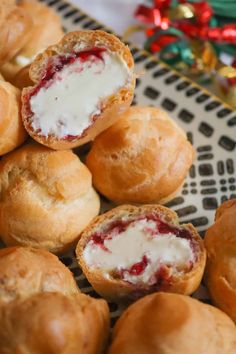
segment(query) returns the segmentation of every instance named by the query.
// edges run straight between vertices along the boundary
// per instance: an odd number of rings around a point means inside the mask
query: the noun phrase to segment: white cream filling
[[[83,254],[84,259],[89,266],[94,269],[102,269],[107,277],[112,269],[119,270],[129,269],[135,264],[141,261],[145,255],[148,260],[148,264],[142,273],[138,275],[132,275],[127,271],[123,272],[124,280],[134,283],[140,282],[149,284],[154,283],[153,276],[163,265],[170,265],[175,268],[188,265],[188,263],[194,261],[194,254],[189,240],[177,237],[173,233],[163,234],[156,234],[156,222],[149,220],[139,220],[130,224],[125,231],[117,235],[113,235],[113,237],[104,241],[104,245],[108,251],[90,241],[86,245]]]
[[[113,53],[107,51],[102,54],[102,60],[91,55],[86,61],[82,61],[78,58],[74,63],[67,65],[53,77],[52,81],[48,88],[42,87],[37,94],[31,97],[30,101],[30,105],[33,115],[31,124],[34,130],[40,130],[41,134],[45,136],[53,134],[60,138],[70,135],[76,136],[81,135],[86,128],[92,124],[92,116],[102,113],[100,105],[102,100],[117,92],[122,87],[128,83],[130,78],[130,70],[125,62],[119,54]]]

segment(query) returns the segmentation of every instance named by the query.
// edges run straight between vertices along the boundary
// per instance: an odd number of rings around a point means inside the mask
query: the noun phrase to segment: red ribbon
[[[225,43],[236,44],[236,25],[233,24],[229,25],[225,25],[222,27],[215,27],[203,26],[197,27],[197,26],[186,21],[184,22],[180,22],[175,25],[175,28],[177,28],[183,32],[189,37],[191,38],[195,38],[204,40],[208,40],[220,43]]]
[[[195,16],[196,22],[203,25],[209,23],[210,19],[212,18],[213,12],[212,8],[207,2],[203,1],[203,2],[196,3],[192,3],[191,6],[193,7]]]
[[[171,0],[154,0],[154,7],[160,9],[160,10],[167,9],[169,8],[171,4]]]
[[[194,10],[195,17],[193,21],[187,19],[170,21],[170,20],[167,16],[167,12],[170,8],[171,0],[154,0],[154,5],[152,8],[144,5],[139,5],[135,13],[135,17],[145,23],[154,25],[158,29],[167,29],[170,27],[176,28],[182,31],[187,37],[200,39],[203,40],[208,40],[220,43],[236,44],[236,24],[228,24],[221,27],[210,27],[209,22],[212,17],[213,13],[212,7],[205,1],[197,3],[190,3],[185,0],[179,0],[179,3],[189,4]]]
[[[156,52],[161,50],[164,47],[172,43],[176,42],[177,38],[175,36],[169,35],[162,35],[152,43],[150,47],[152,52]]]
[[[137,9],[135,13],[135,17],[142,22],[149,24],[153,24],[158,27],[160,26],[161,22],[161,14],[159,9],[157,8],[150,8],[144,5],[140,5]]]

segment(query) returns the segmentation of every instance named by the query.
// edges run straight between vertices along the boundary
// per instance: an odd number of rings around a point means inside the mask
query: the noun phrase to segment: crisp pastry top
[[[40,145],[30,143],[4,157],[0,162],[0,234],[4,243],[9,246],[22,245],[43,248],[55,253],[64,252],[71,247],[78,239],[81,232],[93,218],[98,214],[100,206],[99,198],[92,187],[91,174],[87,168],[71,150],[55,151]]]
[[[18,58],[14,58],[19,62],[25,58],[32,61],[32,57],[36,55],[40,52],[47,48],[48,46],[58,42],[62,38],[63,34],[60,18],[53,9],[41,3],[36,0],[19,0],[19,7],[25,10],[25,12],[29,14],[33,20],[33,24],[31,32],[30,37],[26,44],[17,55]]]
[[[60,42],[47,48],[46,50],[38,55],[36,59],[33,63],[30,68],[30,76],[33,82],[36,83],[40,80],[45,73],[45,69],[47,66],[47,60],[53,56],[60,55],[67,55],[71,53],[80,52],[98,47],[99,48],[106,48],[106,49],[120,54],[124,61],[126,61],[128,67],[132,69],[134,66],[134,62],[132,56],[128,47],[123,44],[118,38],[113,35],[103,31],[97,30],[84,30],[80,31],[70,32],[64,35]]]
[[[41,3],[36,0],[22,0],[18,2],[19,8],[32,18],[33,23],[30,29],[30,34],[27,42],[21,50],[9,61],[2,66],[1,70],[5,78],[12,83],[17,86],[16,79],[15,77],[21,68],[31,63],[37,54],[47,48],[48,46],[58,42],[63,35],[60,18],[51,8]]]
[[[23,184],[28,180],[32,180],[32,183],[35,182],[41,186],[42,193],[44,189],[49,198],[55,198],[59,200],[72,200],[80,197],[87,193],[91,186],[91,175],[89,171],[73,152],[68,150],[57,152],[37,144],[27,144],[22,148],[7,156],[0,162],[0,190],[2,201],[11,193],[10,191],[16,189],[18,184]]]
[[[161,203],[169,199],[172,194],[180,187],[193,161],[194,155],[194,150],[191,144],[187,140],[185,132],[162,110],[154,107],[141,107],[135,106],[129,108],[116,123],[97,137],[94,141],[91,149],[87,157],[86,163],[93,175],[93,182],[95,187],[108,198],[119,203],[129,202],[140,203],[147,203],[155,201]]]
[[[145,297],[131,305],[121,316],[114,327],[112,344],[108,354],[155,354],[159,353],[164,354],[223,354],[234,354],[236,351],[236,327],[229,317],[218,309],[190,297],[176,294],[160,293],[156,293]]]
[[[79,292],[78,288],[71,272],[56,256],[44,250],[35,249],[30,247],[12,247],[0,249],[0,305],[5,304],[15,300],[24,299],[41,292],[59,292],[66,295],[71,295]]]
[[[0,350],[1,354],[27,354],[31,353],[38,354],[102,354],[109,334],[109,309],[107,303],[101,299],[98,300],[82,294],[78,294],[73,296],[68,296],[58,293],[45,293],[32,296],[25,300],[19,300],[5,306],[0,306]]]

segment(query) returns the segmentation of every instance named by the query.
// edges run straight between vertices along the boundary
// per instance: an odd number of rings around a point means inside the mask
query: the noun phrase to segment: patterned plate
[[[142,78],[138,79],[135,97],[133,104],[157,106],[163,107],[182,127],[187,133],[188,138],[193,144],[197,152],[196,160],[190,171],[180,194],[167,205],[177,212],[181,222],[190,222],[196,226],[201,235],[213,221],[216,208],[224,201],[230,198],[236,197],[236,113],[217,98],[201,87],[192,82],[145,52],[130,45],[136,65],[136,73],[145,70],[145,74]],[[61,17],[65,31],[71,31],[79,28],[86,29],[103,29],[108,32],[112,32],[69,3],[63,0],[41,0],[55,9]],[[81,290],[90,295],[98,297],[78,267],[73,254],[67,254],[61,258],[74,274]],[[118,317],[122,308],[116,304],[110,303],[112,322]],[[207,301],[207,294],[205,288],[201,286],[194,296]],[[102,198],[102,211],[110,209],[113,205]]]

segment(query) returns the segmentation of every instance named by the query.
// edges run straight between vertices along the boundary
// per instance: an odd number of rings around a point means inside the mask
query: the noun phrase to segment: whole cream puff
[[[13,301],[28,298],[38,293],[51,292],[59,292],[65,295],[77,294],[79,290],[71,272],[56,256],[45,250],[37,249],[30,247],[19,247],[0,248],[0,305],[7,304]]]
[[[6,156],[0,162],[0,236],[7,246],[21,245],[47,249],[55,253],[64,251],[72,246],[78,239],[81,232],[98,213],[100,206],[99,198],[92,187],[91,174],[86,167],[72,151],[55,151],[36,144],[28,144]]]
[[[195,155],[193,147],[188,141],[185,133],[165,112],[160,109],[151,107],[139,107],[135,106],[128,109],[115,124],[98,136],[94,141],[90,152],[87,157],[86,163],[93,176],[93,184],[98,191],[109,199],[118,203],[148,203],[153,202],[164,203],[173,198],[181,186],[193,161]]]
[[[236,327],[230,318],[221,311],[214,307],[187,296],[177,294],[157,293],[144,297],[133,304],[124,312],[116,323],[113,332],[113,337],[111,346],[108,354],[196,354],[232,354],[236,353]]]
[[[104,300],[92,298],[83,294],[79,294],[72,296],[68,296],[58,293],[45,293],[36,295],[24,300],[17,300],[5,306],[0,306],[0,354],[29,354],[29,353],[42,354],[102,354],[106,345],[109,332],[109,309],[107,304]]]

